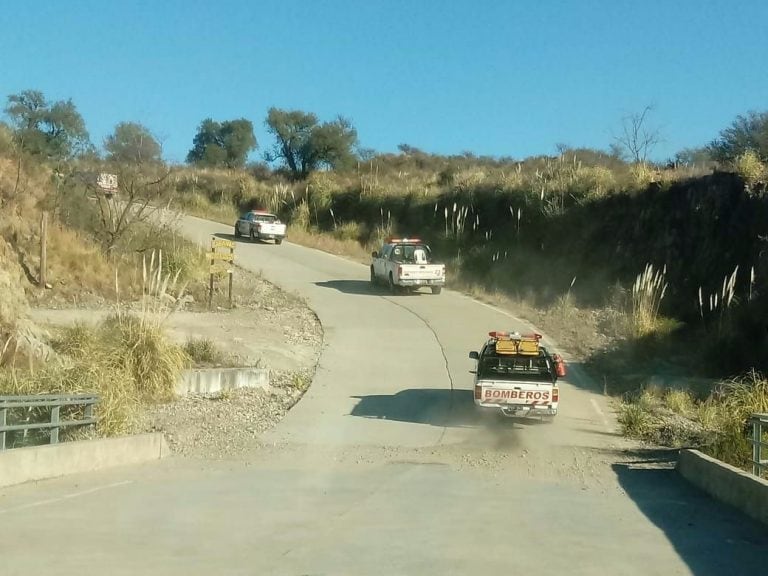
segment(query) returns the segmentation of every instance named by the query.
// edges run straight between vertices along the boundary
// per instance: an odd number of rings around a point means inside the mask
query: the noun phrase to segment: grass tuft
[[[751,459],[751,445],[749,441],[748,420],[752,414],[768,412],[768,380],[762,375],[753,371],[744,376],[723,382],[718,389],[703,401],[698,401],[688,391],[680,390],[659,391],[648,389],[621,404],[619,420],[626,435],[646,441],[672,446],[696,446],[712,456],[735,466],[746,467]]]
[[[654,421],[650,411],[645,407],[639,404],[630,402],[621,404],[618,420],[624,435],[637,438],[644,438],[648,436],[653,429]]]
[[[221,365],[225,363],[227,358],[225,354],[219,349],[214,341],[208,338],[189,338],[184,345],[184,351],[195,365]]]
[[[661,270],[655,270],[651,264],[647,264],[644,272],[638,275],[632,289],[632,319],[635,335],[640,337],[654,333],[659,325],[658,319],[659,307],[667,289],[666,276],[666,266]]]
[[[667,392],[664,397],[664,405],[674,413],[685,416],[694,412],[695,406],[694,399],[688,391],[684,390],[678,390],[674,389]]]

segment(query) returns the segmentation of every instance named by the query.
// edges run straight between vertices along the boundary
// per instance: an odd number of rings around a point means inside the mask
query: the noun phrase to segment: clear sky
[[[341,114],[353,120],[363,147],[392,152],[402,142],[436,153],[462,153],[519,157],[554,152],[556,143],[607,149],[623,115],[654,105],[652,120],[665,138],[653,156],[662,160],[681,148],[706,144],[740,112],[768,109],[768,0],[583,0],[579,1],[429,0],[295,0],[266,2],[241,0],[158,0],[154,1],[72,0],[13,1],[13,8],[0,10],[0,98],[29,88],[41,90],[51,100],[73,98],[96,144],[120,121],[141,121],[163,141],[166,158],[183,161],[199,123],[205,116],[220,120],[244,117],[252,120],[262,149],[272,144],[262,124],[269,106],[313,111],[324,121]]]

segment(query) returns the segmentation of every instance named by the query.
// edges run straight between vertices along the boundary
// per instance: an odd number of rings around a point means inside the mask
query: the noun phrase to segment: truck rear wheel
[[[395,294],[397,291],[397,287],[394,282],[392,273],[390,272],[389,276],[388,277],[388,284],[389,290],[391,294]]]
[[[432,287],[431,288],[432,294],[437,295],[441,293],[442,287],[440,286],[434,286]]]
[[[278,245],[280,245],[282,243],[283,239],[281,238],[276,238],[275,240],[275,244]]]
[[[370,269],[370,282],[373,287],[376,287],[377,283],[377,281],[374,270],[373,266],[371,266]]]

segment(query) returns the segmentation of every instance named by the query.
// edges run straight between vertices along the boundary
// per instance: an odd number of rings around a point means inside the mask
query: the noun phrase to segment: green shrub
[[[747,150],[736,158],[734,165],[736,171],[749,186],[763,179],[766,173],[766,167],[761,161],[757,153],[753,150]]]
[[[673,412],[685,416],[691,414],[694,410],[694,399],[688,391],[672,389],[672,390],[667,391],[664,397],[664,404]]]
[[[631,403],[623,403],[620,407],[618,421],[621,426],[624,435],[640,439],[645,439],[650,436],[654,429],[654,419],[647,407],[641,404],[629,402]]]
[[[355,222],[343,222],[334,229],[333,236],[340,240],[354,240],[359,242],[365,235],[362,229],[362,224]]]
[[[188,357],[197,365],[220,365],[224,363],[225,359],[225,355],[219,350],[214,341],[208,338],[189,338],[184,345],[184,350]]]

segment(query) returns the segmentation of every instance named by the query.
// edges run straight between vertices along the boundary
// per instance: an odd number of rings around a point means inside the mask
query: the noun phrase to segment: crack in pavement
[[[454,398],[455,386],[453,378],[450,371],[450,367],[448,358],[444,348],[435,330],[427,320],[415,311],[400,303],[394,300],[390,297],[382,296],[383,299],[408,312],[420,320],[425,325],[432,335],[439,348],[444,361],[445,369],[450,385],[449,405],[448,414],[450,415],[454,409]],[[447,424],[442,427],[443,429],[435,445],[441,445],[444,437],[447,431]]]

